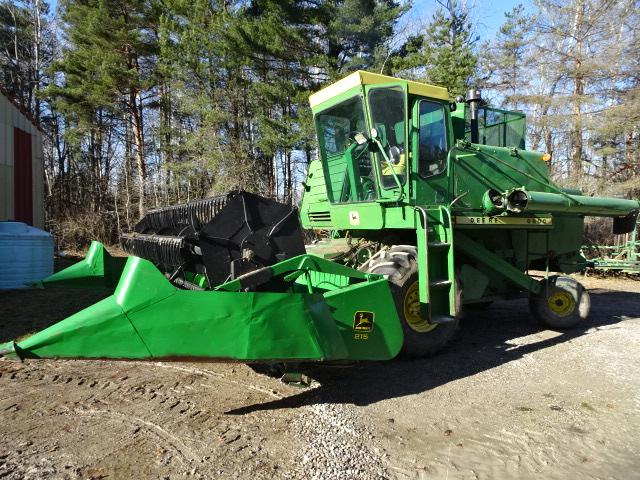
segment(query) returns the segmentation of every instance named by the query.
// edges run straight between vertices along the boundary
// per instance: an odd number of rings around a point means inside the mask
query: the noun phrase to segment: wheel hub
[[[421,307],[419,297],[418,281],[415,281],[406,291],[403,301],[403,313],[408,326],[415,331],[419,333],[425,333],[430,331],[437,327],[437,324],[432,324],[421,316]]]
[[[559,316],[567,316],[573,313],[575,309],[575,301],[573,297],[570,293],[563,291],[557,291],[550,295],[548,299],[548,305],[551,311],[555,314]]]

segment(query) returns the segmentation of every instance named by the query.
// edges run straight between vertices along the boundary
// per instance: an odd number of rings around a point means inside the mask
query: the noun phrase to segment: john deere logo
[[[367,311],[356,311],[354,315],[354,322],[353,327],[354,331],[359,332],[363,332],[367,333],[372,331],[374,322],[374,313]]]

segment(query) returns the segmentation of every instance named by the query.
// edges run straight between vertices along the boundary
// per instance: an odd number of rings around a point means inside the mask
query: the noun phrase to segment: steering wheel
[[[373,181],[370,177],[360,177],[362,186],[363,200],[370,200],[375,199],[375,185]]]
[[[360,160],[360,159],[364,154],[364,153],[368,151],[367,144],[362,144],[355,148],[354,153],[354,160]]]

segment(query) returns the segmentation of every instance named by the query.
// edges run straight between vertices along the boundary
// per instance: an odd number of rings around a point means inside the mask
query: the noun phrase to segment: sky
[[[531,0],[466,0],[472,12],[472,16],[476,29],[476,33],[480,36],[482,40],[492,38],[504,21],[504,13],[511,10],[515,6],[521,2],[527,10],[532,9]],[[418,28],[428,22],[438,5],[436,0],[413,0],[413,8],[407,13],[405,21],[409,31],[415,28]],[[55,11],[57,4],[57,0],[49,0],[51,11]]]
[[[489,39],[493,38],[498,30],[505,20],[504,13],[509,11],[518,4],[522,4],[526,11],[533,10],[531,0],[467,0],[467,4],[471,11],[471,17],[474,24],[476,34],[479,35],[481,40]],[[418,28],[428,22],[438,6],[436,0],[413,0],[413,7],[407,14],[406,22],[410,29],[414,28]]]

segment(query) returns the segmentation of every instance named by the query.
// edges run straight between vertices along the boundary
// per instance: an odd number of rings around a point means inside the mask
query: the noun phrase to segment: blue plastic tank
[[[5,221],[0,221],[0,290],[4,290],[26,288],[28,283],[43,279],[53,273],[54,247],[53,236],[49,233],[21,222]]]

